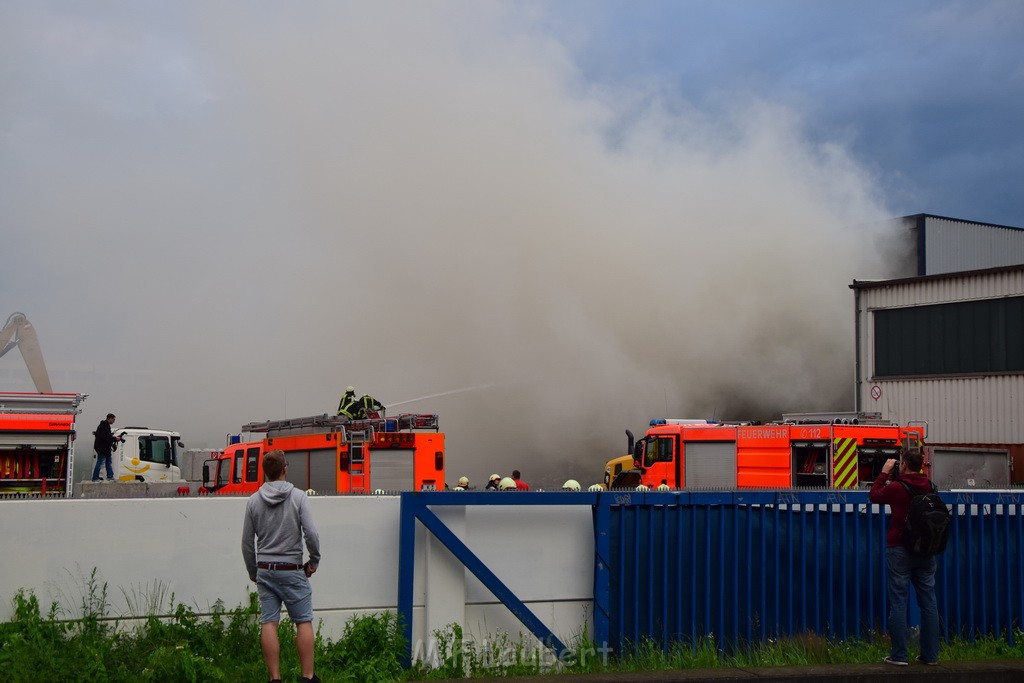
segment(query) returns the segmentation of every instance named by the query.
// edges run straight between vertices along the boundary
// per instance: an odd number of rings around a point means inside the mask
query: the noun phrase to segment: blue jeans
[[[110,452],[103,455],[98,452],[96,454],[96,461],[92,475],[92,481],[98,481],[101,465],[104,461],[105,463],[107,480],[112,480],[114,476],[112,466],[112,456]]]
[[[936,557],[917,557],[902,547],[888,547],[886,553],[889,609],[888,626],[891,642],[891,658],[900,661],[909,661],[907,642],[908,584],[912,581],[921,613],[920,644],[920,657],[927,662],[938,661],[939,635],[939,622],[935,588]]]

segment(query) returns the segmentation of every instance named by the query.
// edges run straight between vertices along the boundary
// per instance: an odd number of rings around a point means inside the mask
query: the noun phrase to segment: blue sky
[[[214,447],[245,422],[331,411],[349,383],[387,403],[443,395],[408,408],[442,413],[455,463],[476,479],[526,463],[616,456],[623,428],[639,429],[651,416],[748,418],[845,407],[852,398],[852,279],[891,276],[900,235],[879,225],[885,218],[921,212],[1024,227],[1024,160],[1019,121],[1024,119],[1024,4],[1017,2],[306,2],[0,3],[0,319],[20,310],[35,324],[57,390],[88,392],[85,421],[94,424],[109,411],[128,423],[180,429],[190,445]],[[0,358],[0,387],[31,389],[20,357]],[[565,471],[551,478],[589,480],[588,473]]]

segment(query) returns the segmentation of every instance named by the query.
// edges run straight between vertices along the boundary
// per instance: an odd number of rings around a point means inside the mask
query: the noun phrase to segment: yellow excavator
[[[43,393],[52,393],[52,388],[43,358],[37,335],[34,328],[25,315],[19,312],[14,312],[8,319],[4,326],[0,330],[0,358],[13,348],[18,347],[38,392]]]

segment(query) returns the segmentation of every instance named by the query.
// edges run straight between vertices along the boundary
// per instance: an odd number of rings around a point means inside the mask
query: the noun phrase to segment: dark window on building
[[[1005,298],[874,311],[875,377],[1024,372],[1024,297]]]

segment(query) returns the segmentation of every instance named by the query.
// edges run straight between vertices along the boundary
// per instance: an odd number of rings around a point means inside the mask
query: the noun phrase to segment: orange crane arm
[[[17,345],[26,364],[37,391],[43,393],[52,393],[52,388],[45,365],[35,329],[24,314],[17,312],[10,316],[4,326],[0,330],[0,358]]]

